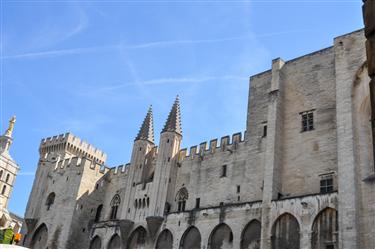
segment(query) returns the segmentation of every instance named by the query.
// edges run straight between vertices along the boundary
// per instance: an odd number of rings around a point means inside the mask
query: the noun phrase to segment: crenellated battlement
[[[49,137],[41,140],[41,142],[39,150],[40,154],[45,154],[51,152],[63,152],[67,151],[74,155],[81,157],[86,157],[100,164],[104,164],[106,160],[107,155],[102,151],[98,149],[93,146],[70,133],[64,133],[66,134],[61,134],[57,136]]]
[[[112,175],[120,175],[122,174],[127,175],[129,171],[130,165],[130,163],[126,163],[128,164],[124,164],[110,168],[109,174]]]
[[[220,139],[215,139],[208,141],[203,142],[198,145],[190,147],[190,151],[186,148],[180,150],[179,159],[181,161],[188,159],[193,159],[197,157],[203,157],[207,155],[212,155],[218,152],[230,151],[232,152],[238,149],[238,146],[245,141],[244,139],[246,136],[246,131],[243,136],[241,132],[233,134],[232,136],[225,136]]]
[[[103,175],[108,173],[111,169],[108,167],[104,165],[90,159],[90,158],[85,157],[81,157],[73,156],[75,157],[64,158],[60,160],[60,159],[53,163],[55,163],[54,172],[65,171],[74,168],[82,167],[83,168],[85,167],[98,172],[98,173]]]

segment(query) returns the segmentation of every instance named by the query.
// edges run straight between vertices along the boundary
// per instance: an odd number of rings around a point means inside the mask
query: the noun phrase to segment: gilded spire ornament
[[[7,130],[5,132],[4,136],[11,137],[12,137],[12,134],[14,129],[14,125],[16,121],[16,116],[13,116],[9,121],[9,125]]]

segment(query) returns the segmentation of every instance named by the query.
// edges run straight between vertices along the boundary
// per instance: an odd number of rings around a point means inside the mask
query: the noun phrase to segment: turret
[[[145,164],[146,159],[149,153],[153,150],[155,146],[154,141],[154,137],[153,116],[152,107],[150,107],[144,120],[142,124],[138,134],[135,139],[131,159],[131,165],[129,170],[128,181],[127,185],[125,198],[126,198],[125,206],[123,210],[123,217],[127,217],[130,219],[134,219],[135,211],[133,207],[133,202],[137,185],[143,184],[146,179],[144,173],[146,169]]]
[[[166,123],[161,133],[159,148],[156,163],[153,187],[153,191],[150,208],[149,216],[147,220],[149,227],[151,233],[158,228],[162,221],[162,217],[173,199],[173,191],[176,180],[178,156],[182,139],[181,119],[179,98],[178,95],[170,112]]]

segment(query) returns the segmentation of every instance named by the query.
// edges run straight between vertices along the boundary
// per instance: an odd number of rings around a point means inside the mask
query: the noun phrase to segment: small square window
[[[325,177],[325,178],[320,180],[320,193],[325,194],[325,193],[329,193],[333,192],[334,188],[333,187],[333,180],[332,176],[327,176],[329,177]]]
[[[301,113],[301,131],[304,132],[314,130],[314,115],[313,111],[309,111]]]
[[[221,177],[226,177],[227,175],[227,165],[223,165],[221,171]]]

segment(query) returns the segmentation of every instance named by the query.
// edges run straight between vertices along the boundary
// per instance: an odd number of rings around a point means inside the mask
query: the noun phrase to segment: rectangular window
[[[240,185],[237,185],[237,193],[240,193]]]
[[[223,165],[222,168],[221,173],[221,177],[226,177],[227,175],[227,165]]]
[[[262,137],[266,137],[267,135],[267,125],[264,125],[263,128],[263,133]]]
[[[196,203],[195,208],[198,209],[200,208],[200,198],[196,198]]]
[[[301,115],[301,131],[303,132],[310,131],[314,129],[314,115],[313,111],[309,111],[300,113]]]
[[[334,188],[333,187],[333,180],[332,176],[325,178],[320,181],[320,193],[324,194],[327,193],[333,192]]]

